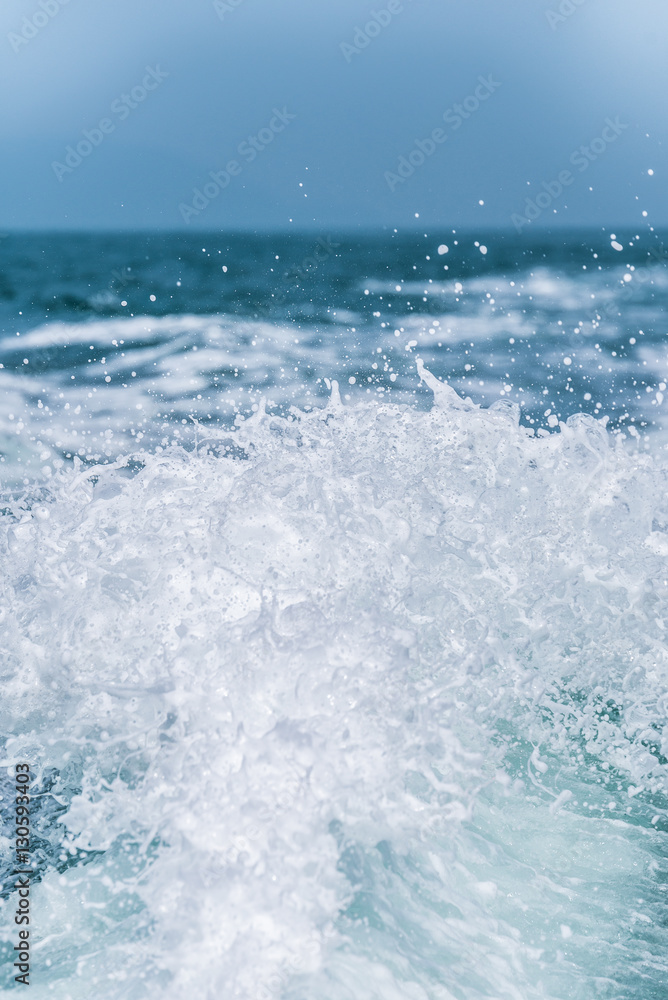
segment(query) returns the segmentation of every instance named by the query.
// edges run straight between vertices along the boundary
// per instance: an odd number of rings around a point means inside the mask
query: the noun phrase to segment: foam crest
[[[62,811],[44,816],[36,904],[42,943],[36,951],[37,996],[256,998],[545,998],[642,995],[643,981],[665,974],[666,707],[667,469],[662,458],[614,447],[602,423],[581,414],[544,438],[519,425],[513,404],[483,411],[419,368],[437,400],[429,412],[374,401],[343,406],[336,388],[326,409],[275,416],[262,408],[227,432],[209,427],[194,451],[171,447],[104,465],[59,470],[41,490],[7,501],[0,523],[4,765],[29,757]]]

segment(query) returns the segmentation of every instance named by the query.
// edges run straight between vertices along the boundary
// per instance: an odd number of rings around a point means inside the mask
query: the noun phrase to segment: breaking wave
[[[169,445],[131,460],[56,470],[47,484],[6,497],[0,522],[3,767],[30,759],[42,794],[36,805],[39,941],[33,957],[37,996],[121,998],[326,998],[330,1000],[548,1000],[665,996],[668,946],[666,921],[668,532],[668,467],[659,448],[650,454],[609,438],[603,422],[578,414],[550,435],[519,426],[519,407],[506,400],[482,410],[422,370],[436,397],[430,411],[365,398],[342,406],[336,385],[326,409],[269,416],[263,408],[230,430],[211,428],[193,451]],[[4,972],[10,983],[10,939],[6,939]]]

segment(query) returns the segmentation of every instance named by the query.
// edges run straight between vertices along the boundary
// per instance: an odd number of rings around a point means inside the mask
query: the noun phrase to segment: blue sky
[[[668,5],[660,0],[440,0],[216,0],[67,0],[5,0],[0,18],[0,118],[3,140],[2,228],[319,229],[416,225],[447,226],[509,226],[527,211],[527,199],[542,194],[543,208],[532,225],[668,224],[665,179]],[[562,171],[570,171],[574,178],[557,194]],[[607,120],[619,123],[614,141],[610,129]],[[491,83],[483,100],[481,78]]]

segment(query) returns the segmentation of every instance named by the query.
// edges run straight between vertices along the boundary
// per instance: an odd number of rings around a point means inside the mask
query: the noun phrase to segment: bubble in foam
[[[50,777],[57,807],[34,898],[40,917],[37,969],[57,997],[83,991],[107,998],[159,995],[352,997],[389,996],[531,996],[589,998],[603,981],[624,996],[637,996],[665,970],[666,936],[661,919],[666,806],[663,734],[667,697],[662,662],[667,471],[659,459],[613,447],[601,422],[580,414],[543,439],[520,425],[512,403],[484,410],[463,399],[417,361],[418,373],[435,395],[431,411],[365,401],[343,407],[335,387],[327,408],[275,417],[264,408],[189,452],[173,447],[140,460],[58,471],[38,496],[8,497],[0,523],[3,662],[2,732],[9,738],[3,764],[27,758]]]

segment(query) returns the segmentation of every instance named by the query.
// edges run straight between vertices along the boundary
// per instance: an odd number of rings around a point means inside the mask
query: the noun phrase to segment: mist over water
[[[9,237],[3,241],[0,359],[0,622],[3,766],[30,759],[36,774],[33,993],[40,998],[204,997],[425,1000],[661,1000],[667,986],[667,795],[668,463],[664,446],[666,275],[661,236],[614,231],[520,239],[500,234],[393,234],[374,237]],[[2,938],[3,986],[12,984],[12,931]],[[3,830],[4,872],[12,866],[9,829]],[[2,898],[13,907],[9,873]]]

